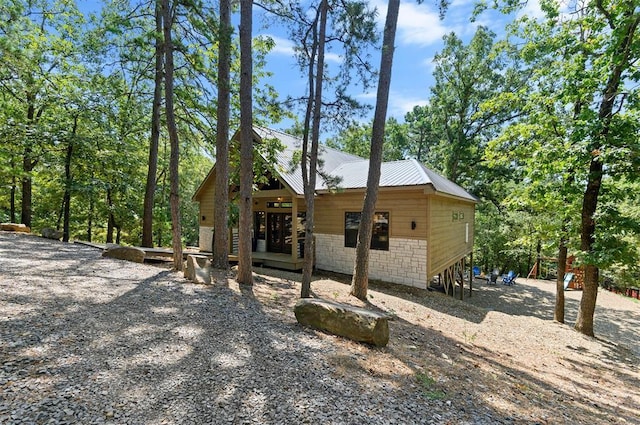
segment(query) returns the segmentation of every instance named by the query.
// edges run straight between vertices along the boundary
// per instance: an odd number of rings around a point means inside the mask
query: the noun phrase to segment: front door
[[[267,218],[267,251],[277,253],[284,253],[291,254],[292,232],[292,213],[268,213]]]

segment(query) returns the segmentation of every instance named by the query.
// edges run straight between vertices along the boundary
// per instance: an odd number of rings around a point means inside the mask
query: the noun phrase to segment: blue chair
[[[474,278],[475,277],[479,277],[481,275],[481,271],[479,267],[478,266],[474,266],[472,269]]]
[[[504,285],[514,285],[515,281],[518,276],[514,271],[510,270],[507,275],[503,275],[503,279],[502,281]]]

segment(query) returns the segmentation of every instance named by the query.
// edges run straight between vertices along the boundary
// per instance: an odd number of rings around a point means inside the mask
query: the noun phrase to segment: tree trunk
[[[167,173],[164,167],[160,174],[162,177],[161,190],[160,197],[162,205],[166,205],[166,177]],[[163,246],[164,238],[163,240],[164,235],[162,226],[159,226],[156,230],[157,239],[156,244],[158,246]],[[163,210],[163,218],[165,212]]]
[[[601,158],[593,158],[591,161],[587,185],[583,198],[581,232],[581,250],[589,254],[593,252],[593,244],[595,240],[596,223],[594,218],[597,207],[597,202],[602,180],[603,168]],[[585,267],[583,291],[576,321],[575,329],[584,334],[590,336],[594,336],[593,323],[597,294],[599,268],[593,264],[586,264]]]
[[[368,285],[369,252],[372,234],[372,228],[381,170],[384,136],[394,50],[395,37],[400,0],[389,0],[384,32],[380,70],[376,104],[372,131],[371,150],[369,165],[367,185],[358,233],[354,271],[350,294],[360,299],[366,300]]]
[[[32,158],[33,153],[30,140],[26,140],[26,145],[23,154],[23,176],[21,182],[21,222],[31,228],[32,210],[32,182],[31,173],[36,163]],[[34,126],[36,114],[34,103],[36,97],[28,93],[27,96],[27,122],[29,127]]]
[[[11,180],[10,199],[10,223],[16,223],[16,210],[15,199],[17,184],[15,175],[13,175]],[[15,167],[15,161],[13,155],[11,158],[11,164],[12,174]]]
[[[155,44],[155,56],[154,93],[152,109],[151,130],[148,161],[148,170],[145,191],[143,210],[142,243],[142,247],[153,247],[153,216],[154,198],[156,187],[156,180],[158,157],[160,130],[160,117],[162,97],[163,66],[164,46],[162,35],[163,28],[162,15],[162,6],[159,0],[157,0],[155,8],[156,33]]]
[[[230,89],[231,39],[233,29],[231,25],[231,0],[220,0],[218,72],[217,82],[218,88],[216,146],[216,164],[214,228],[218,230],[214,233],[213,258],[213,267],[220,269],[228,269],[229,242],[228,231],[229,199],[229,127],[230,105]]]
[[[554,314],[554,320],[560,323],[564,323],[565,308],[564,285],[564,276],[566,271],[567,251],[566,241],[564,236],[562,236],[559,244],[558,253],[556,292],[556,300]]]
[[[72,184],[71,163],[73,155],[74,145],[78,124],[78,117],[74,116],[72,132],[68,143],[65,160],[65,189],[63,199],[64,212],[63,213],[63,242],[68,242],[70,237],[70,211],[71,189]]]
[[[30,145],[24,149],[23,164],[23,169],[24,175],[21,182],[21,222],[31,228],[31,217],[32,213],[31,209],[32,203],[32,183],[31,172],[33,169],[33,161],[31,157],[32,151]]]
[[[630,68],[630,56],[635,46],[634,41],[636,32],[640,23],[640,14],[636,14],[636,6],[634,2],[622,2],[615,7],[620,8],[616,15],[620,20],[614,20],[612,15],[606,12],[602,3],[598,1],[597,6],[600,12],[607,20],[613,31],[611,36],[619,37],[612,53],[613,60],[605,88],[602,94],[598,116],[600,123],[600,129],[598,133],[593,135],[594,142],[590,148],[591,159],[585,192],[583,197],[581,231],[581,250],[592,255],[596,229],[595,215],[597,208],[599,194],[602,182],[604,166],[601,154],[602,141],[611,137],[610,132],[614,106],[622,80],[623,73]],[[593,323],[597,295],[599,272],[598,267],[594,264],[585,264],[583,292],[576,322],[575,329],[588,336],[594,336]]]
[[[70,224],[70,211],[71,189],[72,180],[70,167],[73,153],[73,143],[74,142],[70,141],[67,149],[65,161],[65,189],[63,197],[63,242],[69,242]]]
[[[106,239],[106,243],[113,243],[113,232],[114,228],[115,220],[113,212],[113,205],[111,193],[111,188],[107,188],[107,205],[109,213],[108,216],[107,230]]]
[[[89,196],[89,207],[87,223],[87,241],[90,242],[92,241],[92,231],[93,223],[94,209],[95,209],[93,193],[91,192]],[[92,174],[92,180],[93,178],[93,172]]]
[[[169,163],[170,179],[170,204],[172,227],[172,242],[174,266],[174,270],[181,271],[183,259],[182,250],[179,196],[179,141],[177,128],[174,111],[173,88],[174,58],[173,59],[172,27],[173,23],[171,5],[169,0],[162,0],[163,12],[163,30],[165,45],[165,108],[167,127],[170,143],[170,159]]]
[[[534,277],[536,279],[540,278],[541,272],[541,248],[542,248],[540,239],[538,239],[536,249],[536,269],[535,267],[536,273]]]
[[[308,74],[308,83],[309,95],[307,101],[303,126],[302,145],[301,168],[305,198],[305,202],[309,202],[308,198],[309,178],[309,137],[315,96],[314,71],[314,66],[317,50],[317,29],[316,25],[318,17],[314,20],[313,37],[313,42],[309,53]],[[310,296],[310,279],[306,270],[313,267],[313,257],[306,257],[310,249],[313,253],[313,229],[312,225],[313,221],[308,221],[312,214],[307,207],[307,217],[305,221],[305,239],[304,246],[305,252],[303,264],[303,272],[301,290],[301,297],[306,298]],[[311,265],[307,264],[309,261]]]
[[[237,280],[239,284],[253,285],[252,266],[252,237],[251,233],[252,219],[253,152],[252,91],[252,24],[252,0],[240,0],[241,13],[240,34],[240,55],[241,59],[240,70],[240,147],[241,151],[240,166],[239,221],[238,271]]]
[[[310,99],[314,99],[307,105],[312,107],[313,114],[311,136],[311,150],[307,156],[303,155],[303,161],[309,161],[308,171],[305,188],[306,215],[305,230],[305,250],[303,266],[301,297],[305,298],[310,297],[310,286],[312,277],[314,258],[313,233],[314,229],[315,203],[315,190],[317,175],[318,152],[322,99],[322,92],[324,80],[326,25],[327,27],[328,0],[323,0],[320,5],[320,11],[319,28],[313,32],[318,35],[314,40],[312,50],[317,51],[317,59],[315,79],[310,78],[309,82],[314,88],[310,92]],[[310,61],[309,70],[313,78],[313,61]],[[316,55],[312,54],[312,58]]]

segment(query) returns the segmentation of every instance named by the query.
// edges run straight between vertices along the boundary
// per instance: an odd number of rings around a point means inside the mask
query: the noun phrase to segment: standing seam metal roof
[[[432,185],[435,191],[445,194],[476,202],[476,198],[460,186],[431,170],[414,159],[409,159],[382,163],[381,170],[380,187],[399,187]],[[369,160],[333,149],[326,146],[321,146],[319,155],[323,171],[333,176],[339,177],[342,181],[337,185],[343,189],[353,189],[366,188],[369,165]],[[277,154],[278,166],[278,172],[281,178],[299,195],[304,194],[304,190],[301,171],[299,164],[292,165],[292,160],[296,151],[301,150],[301,139],[279,131],[262,127],[254,127],[255,134],[262,139],[274,138],[279,140],[286,148]],[[328,190],[327,185],[319,175],[316,190]]]

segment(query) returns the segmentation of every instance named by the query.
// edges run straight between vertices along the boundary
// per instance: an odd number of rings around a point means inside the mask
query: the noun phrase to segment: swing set
[[[557,276],[557,265],[558,259],[551,257],[540,257],[534,264],[527,276],[527,279],[555,279]],[[583,289],[584,275],[584,271],[582,267],[575,267],[573,264],[575,260],[575,256],[567,256],[567,259],[565,269],[565,273],[572,273],[573,277],[568,284],[568,288],[582,290]]]

